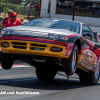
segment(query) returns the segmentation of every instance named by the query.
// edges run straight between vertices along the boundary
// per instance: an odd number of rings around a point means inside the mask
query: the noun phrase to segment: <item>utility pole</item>
[[[50,14],[51,10],[51,0],[49,0],[48,10],[49,16],[49,18],[51,18]]]
[[[41,0],[40,1],[40,5],[39,16],[40,18],[41,10]]]
[[[6,13],[7,5],[7,0],[6,1],[5,10],[4,19],[6,17]]]
[[[72,19],[74,22],[75,10],[75,0],[74,0],[73,11],[73,15]]]

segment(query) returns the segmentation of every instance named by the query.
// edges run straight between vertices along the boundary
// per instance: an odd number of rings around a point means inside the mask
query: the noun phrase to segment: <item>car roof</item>
[[[84,23],[77,21],[70,20],[64,19],[52,18],[39,18],[42,19],[46,19],[50,20],[48,19],[57,20],[62,20],[75,22],[82,24],[84,24]]]

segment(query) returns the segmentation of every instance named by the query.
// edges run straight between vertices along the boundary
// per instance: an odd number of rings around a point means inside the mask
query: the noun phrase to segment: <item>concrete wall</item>
[[[90,26],[94,26],[98,27],[99,26],[100,28],[100,18],[87,17],[75,16],[75,21],[79,21],[85,23],[85,24]],[[55,14],[56,12],[56,4],[57,0],[51,0],[51,6],[50,13],[50,17],[53,18],[63,19],[72,20],[72,15],[67,15]],[[41,13],[41,17],[45,18],[49,18],[49,15],[47,11],[48,11],[48,6],[49,0],[42,0],[43,5],[42,3]]]
[[[48,18],[49,16],[48,12],[48,8],[49,0],[42,0],[41,5],[41,12],[40,17],[44,18]]]

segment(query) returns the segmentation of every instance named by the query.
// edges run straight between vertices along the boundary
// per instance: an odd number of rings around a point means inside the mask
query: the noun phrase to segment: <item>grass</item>
[[[0,17],[0,21],[3,21],[4,19]]]
[[[27,18],[27,15],[17,15],[17,17],[20,21],[23,16],[26,20]],[[6,13],[1,13],[0,17],[0,21],[2,21],[4,17],[4,14]],[[36,18],[34,17],[36,16],[30,16],[28,19],[30,21]],[[6,18],[8,16],[7,12],[6,14]]]

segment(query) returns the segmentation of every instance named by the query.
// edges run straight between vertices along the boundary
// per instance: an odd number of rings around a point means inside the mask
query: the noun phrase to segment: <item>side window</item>
[[[82,25],[82,36],[84,36],[84,38],[89,39],[89,40],[94,41],[94,37],[93,33],[86,25]]]
[[[82,33],[90,33],[90,31],[88,27],[84,25],[82,27]]]

